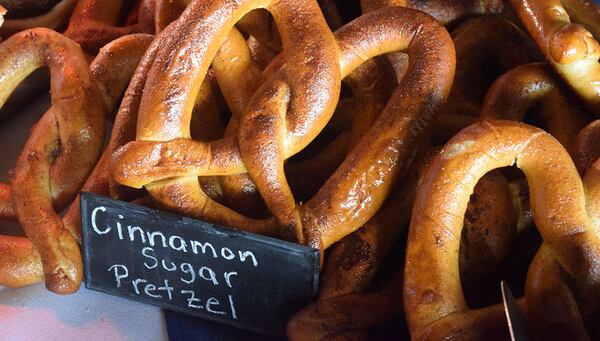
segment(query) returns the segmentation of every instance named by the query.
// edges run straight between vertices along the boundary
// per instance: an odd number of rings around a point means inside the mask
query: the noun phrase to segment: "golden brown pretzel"
[[[367,14],[338,30],[335,34],[342,51],[342,71],[346,69],[345,64],[355,65],[360,62],[356,55],[373,56],[373,47],[358,40],[368,32],[375,36],[380,32],[387,32],[380,42],[383,46],[378,48],[378,53],[405,50],[410,59],[408,70],[381,114],[338,169],[311,200],[301,207],[303,223],[309,244],[315,247],[327,247],[366,222],[378,210],[393,184],[393,180],[407,165],[425,135],[423,131],[441,104],[445,101],[454,72],[454,50],[447,31],[428,16],[416,11],[396,7],[383,9]],[[354,54],[349,57],[344,53],[346,46],[352,46]]]
[[[126,26],[118,26],[118,21],[121,10],[126,4],[126,0],[80,0],[74,10],[67,29],[65,35],[77,42],[88,52],[95,54],[102,46],[115,39],[122,36],[134,33],[154,33],[154,0],[140,0],[141,2],[138,14],[138,22],[134,24]]]
[[[0,236],[0,285],[11,287],[20,287],[25,286],[42,281],[44,278],[44,273],[41,259],[30,240],[24,237],[4,236]]]
[[[561,0],[511,0],[512,5],[526,28],[545,56],[547,60],[585,102],[590,110],[600,115],[600,65],[598,60],[600,56],[600,45],[586,28],[576,23],[572,23],[569,13],[563,4],[569,2]],[[587,2],[589,6],[595,6],[586,1],[579,1],[579,3]],[[596,8],[596,20],[600,17]],[[576,6],[566,6],[570,9]]]
[[[117,104],[142,54],[150,43],[153,36],[140,34],[127,36],[116,40],[104,47],[90,65],[90,72],[99,89],[105,104],[104,111],[108,115]],[[19,287],[37,282],[45,278],[39,254],[27,238],[1,236],[0,241],[0,253],[4,255],[0,262],[0,285]],[[108,189],[107,162],[108,158],[103,157],[83,186],[81,190],[106,195],[110,194]],[[63,220],[64,227],[79,241],[81,237],[80,225],[81,221],[80,214],[79,197],[77,196],[69,208]],[[118,117],[115,123],[117,133],[124,120]],[[116,139],[119,134],[115,133],[112,139]],[[106,152],[102,155],[110,155],[110,152]],[[81,268],[76,270],[82,272]]]
[[[552,134],[569,152],[573,156],[575,152],[574,145],[577,134],[588,122],[588,118],[584,110],[568,99],[568,93],[554,76],[551,69],[545,64],[537,63],[522,65],[517,67],[504,74],[495,81],[490,88],[483,103],[480,115],[481,119],[505,119],[522,121],[528,109],[538,103],[542,104],[539,112],[544,119],[546,126],[546,130]]]
[[[47,13],[35,13],[35,8],[43,10],[48,7],[38,2],[35,4],[26,4],[24,7],[29,11],[33,10],[34,16],[20,16],[24,13],[17,13],[19,14],[17,18],[12,19],[9,12],[4,25],[0,31],[0,37],[6,38],[16,33],[27,29],[39,27],[44,27],[56,30],[63,28],[66,24],[72,11],[78,0],[63,0],[52,3],[56,3]],[[9,10],[15,1],[5,0],[0,1],[0,5],[5,5]]]
[[[105,110],[96,86],[89,73],[87,63],[79,47],[73,42],[55,32],[45,29],[34,29],[17,34],[0,44],[0,70],[3,86],[0,96],[0,103],[4,103],[10,93],[22,79],[34,70],[46,64],[51,71],[52,106],[35,127],[18,161],[11,181],[12,199],[16,214],[25,232],[40,253],[43,264],[47,287],[55,292],[68,293],[77,289],[81,280],[81,258],[76,240],[64,227],[60,218],[54,210],[53,203],[71,200],[93,166],[101,150],[105,126]],[[62,198],[53,200],[51,185],[62,186],[57,192],[63,192]],[[52,177],[63,181],[51,181]]]
[[[530,185],[532,208],[537,226],[545,242],[560,265],[570,277],[596,288],[600,282],[597,269],[600,250],[600,241],[595,231],[597,222],[591,219],[595,207],[586,207],[592,197],[586,192],[570,158],[561,145],[547,133],[527,125],[506,121],[483,121],[467,128],[452,139],[433,162],[420,185],[412,216],[405,267],[404,290],[404,303],[412,338],[417,339],[449,333],[475,333],[483,336],[488,326],[494,332],[494,319],[498,317],[498,306],[477,310],[470,310],[465,302],[457,269],[459,237],[468,198],[477,180],[488,171],[500,167],[516,164],[526,175]],[[466,331],[462,322],[476,318],[485,319],[485,327]],[[456,325],[448,331],[448,323]]]
[[[393,51],[409,46],[409,52],[419,56],[410,67],[415,72],[407,74],[394,99],[387,105],[386,110],[341,167],[315,198],[302,208],[306,225],[312,230],[312,242],[319,247],[321,234],[323,246],[327,247],[342,236],[359,227],[374,214],[387,194],[391,183],[385,182],[399,170],[398,154],[409,158],[412,144],[434,112],[438,104],[444,100],[453,74],[454,64],[452,44],[446,31],[426,15],[407,9],[394,8],[375,12],[365,16],[335,33],[342,53],[340,62],[343,76],[349,73],[360,64],[365,57]],[[180,176],[244,173],[245,168],[233,146],[226,141],[209,144],[205,144],[185,139],[176,139],[165,143],[141,142],[130,143],[120,150],[113,159],[113,175],[117,181],[130,186],[139,187],[157,180]],[[286,157],[295,153],[308,143],[331,114],[326,112],[316,120],[295,121],[295,125],[287,124],[289,138],[285,140],[288,148],[282,156]],[[369,166],[375,160],[385,160],[392,163],[381,168],[383,185],[376,188],[370,187],[372,183],[361,183],[359,179],[370,177],[369,172],[377,172]],[[356,194],[369,195],[369,190],[375,190],[378,195],[365,206],[360,206]],[[154,119],[155,125],[147,128],[138,124],[138,131],[156,131],[162,129]],[[396,110],[405,107],[410,108],[410,112],[404,112],[405,117],[397,117]],[[326,216],[328,221],[317,229],[315,223]],[[270,87],[282,86],[283,79],[269,83]],[[337,210],[347,202],[347,209],[333,214],[328,210]],[[410,84],[430,84],[421,88],[411,89]],[[270,93],[271,98],[284,95],[285,91]],[[176,137],[173,131],[165,131],[164,135],[169,138]],[[281,200],[280,191],[267,193]],[[417,90],[420,95],[410,96],[403,93]],[[437,69],[436,75],[426,72],[430,69]],[[365,36],[376,37],[367,41],[361,40]],[[308,133],[299,136],[295,131]],[[362,155],[372,155],[368,160]],[[335,204],[323,204],[324,200]],[[296,203],[285,203],[293,207]],[[155,110],[159,107],[147,106]]]
[[[290,111],[296,113],[288,124],[292,132],[305,130],[302,119],[307,115],[316,115],[315,120],[323,125],[339,91],[337,64],[337,53],[332,36],[321,17],[316,4],[310,2],[294,5],[290,2],[283,3],[266,1],[245,1],[227,15],[227,24],[218,30],[211,32],[211,38],[205,37],[204,41],[212,43],[194,46],[196,57],[202,62],[197,72],[181,72],[171,75],[158,75],[158,68],[151,70],[149,79],[153,82],[162,83],[161,79],[170,78],[171,84],[190,85],[185,87],[185,93],[193,89],[192,85],[202,80],[216,48],[236,21],[247,12],[262,4],[272,11],[283,33],[284,46],[290,45],[288,65],[294,65],[293,69],[307,77],[301,82],[295,80],[293,95],[290,101]],[[168,126],[163,126],[164,121],[161,117],[178,107],[187,96],[176,96],[182,100],[165,102],[159,99],[171,92],[181,93],[181,90],[163,85],[159,87],[145,86],[154,89],[153,93],[145,92],[140,108],[140,119],[138,125],[138,139],[144,140],[183,137],[187,135],[187,109],[176,109],[182,114],[177,117],[177,122],[169,122]],[[197,1],[191,3],[180,19],[166,30],[165,39],[162,44],[168,46],[163,53],[176,46],[188,50],[187,42],[205,33],[200,29],[196,29],[188,21],[197,25],[207,25],[209,21],[198,18],[208,17],[211,12],[224,10],[223,3],[216,1],[206,2]],[[220,211],[213,219],[224,219],[227,225],[240,226],[248,224],[248,220],[237,217],[231,211],[226,218]],[[241,164],[241,160],[232,138],[215,142],[227,147],[230,151],[222,150],[231,155],[222,160],[234,158]],[[289,145],[299,150],[313,138],[315,133],[298,135],[298,142],[290,141]],[[321,73],[316,73],[304,64],[304,57],[310,54],[316,64],[310,66],[322,69]],[[317,40],[293,41],[309,36],[321,37]],[[329,84],[329,88],[322,85],[318,90],[313,88],[312,83]],[[202,175],[225,175],[237,172],[220,172]],[[285,79],[285,72],[283,68],[279,73],[279,79]],[[158,185],[146,186],[152,192]],[[172,62],[168,59],[160,60],[164,64]],[[303,32],[300,37],[290,32]],[[182,32],[194,31],[190,35]],[[183,81],[173,81],[173,77],[179,79]],[[291,155],[298,150],[291,149]],[[190,189],[188,193],[199,191]],[[195,195],[186,195],[191,199]],[[162,102],[157,107],[156,101]],[[204,205],[209,210],[211,205]],[[261,222],[258,226],[265,227]],[[293,27],[303,27],[297,30]],[[258,132],[260,129],[250,129]],[[307,26],[312,30],[306,31]],[[298,20],[299,13],[302,20]]]

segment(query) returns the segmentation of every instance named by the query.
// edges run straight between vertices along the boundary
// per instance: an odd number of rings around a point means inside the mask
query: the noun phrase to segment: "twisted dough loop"
[[[524,25],[545,56],[548,61],[556,70],[587,104],[589,109],[596,114],[600,114],[600,45],[586,28],[571,21],[569,14],[562,4],[568,1],[556,0],[511,0],[512,4]]]
[[[60,218],[53,208],[52,189],[52,178],[60,178],[64,188],[58,191],[65,194],[63,200],[71,201],[99,156],[104,136],[105,122],[104,107],[95,84],[90,76],[85,58],[79,47],[75,43],[52,31],[45,29],[34,29],[17,34],[0,45],[0,78],[4,86],[0,95],[0,103],[4,103],[9,94],[28,74],[45,64],[49,67],[51,75],[52,106],[35,127],[17,163],[11,184],[13,205],[22,227],[40,254],[44,267],[44,273],[48,289],[60,293],[69,293],[78,289],[81,279],[81,257],[76,240],[64,227]]]
[[[112,112],[126,87],[140,58],[154,37],[148,35],[139,34],[126,36],[112,42],[103,48],[91,64],[89,68],[94,81],[98,85],[103,98],[105,106],[104,110],[107,114]],[[0,254],[5,255],[0,258],[0,284],[5,286],[20,287],[38,282],[44,278],[44,273],[40,256],[29,239],[25,238],[1,236],[0,241]],[[124,121],[119,117],[115,121],[115,133],[112,137],[111,143],[81,189],[83,191],[92,192],[105,195],[109,195],[108,157],[114,149],[114,140],[124,135],[120,134]],[[82,239],[80,227],[81,221],[79,199],[78,195],[73,201],[63,219],[64,226],[78,242]],[[134,138],[134,126],[130,124],[130,139]],[[118,61],[120,68],[114,67]],[[82,272],[82,268],[76,271]],[[12,209],[12,205],[8,206]]]
[[[549,246],[562,268],[573,278],[585,279],[589,283],[595,284],[600,283],[598,276],[598,237],[586,206],[586,196],[582,183],[572,162],[562,146],[548,134],[536,128],[508,121],[485,121],[466,128],[451,140],[435,160],[421,183],[414,208],[408,242],[404,288],[405,309],[412,336],[417,339],[429,333],[447,317],[471,316],[463,296],[457,264],[460,232],[469,195],[478,179],[489,170],[515,164],[524,171],[530,186],[533,215],[544,240]]]

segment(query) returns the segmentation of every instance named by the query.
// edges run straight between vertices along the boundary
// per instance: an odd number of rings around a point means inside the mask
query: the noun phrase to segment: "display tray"
[[[89,290],[82,286],[78,292],[69,296],[61,296],[48,292],[42,283],[27,287],[15,289],[0,286],[0,340],[135,340],[168,340],[165,321],[161,310],[156,307]],[[0,144],[5,154],[0,159],[0,181],[7,182],[7,171],[13,167],[32,127],[49,105],[49,96],[45,95],[32,100],[32,104],[0,123]],[[22,235],[17,225],[0,222],[0,234]]]

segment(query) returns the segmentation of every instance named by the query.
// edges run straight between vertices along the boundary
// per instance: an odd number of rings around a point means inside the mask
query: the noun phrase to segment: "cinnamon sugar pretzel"
[[[592,181],[585,179],[586,191],[572,161],[562,146],[547,133],[527,125],[506,121],[483,121],[462,131],[449,142],[434,161],[420,185],[413,211],[408,243],[404,282],[404,303],[411,334],[414,339],[455,335],[487,336],[492,338],[502,324],[499,306],[470,311],[465,302],[457,269],[459,237],[467,201],[477,180],[488,171],[496,168],[515,164],[524,171],[530,185],[532,208],[536,223],[545,243],[538,253],[548,251],[568,276],[581,284],[585,289],[596,288],[600,281],[596,267],[600,251],[598,245],[596,211],[598,202]],[[527,292],[526,301],[535,301],[539,291]]]
[[[39,27],[44,27],[56,30],[64,28],[78,0],[42,1],[1,0],[0,5],[4,5],[9,12],[4,24],[0,31],[0,37],[6,38],[16,33],[27,29]]]
[[[49,64],[53,78],[53,106],[36,126],[17,164],[11,186],[6,196],[11,196],[17,216],[29,239],[16,237],[0,237],[0,252],[11,257],[4,257],[0,263],[0,284],[11,286],[23,286],[45,278],[48,289],[61,294],[71,293],[78,289],[83,271],[77,243],[80,239],[79,203],[76,199],[63,220],[54,212],[53,206],[63,207],[75,197],[99,155],[104,135],[105,118],[112,111],[120,97],[142,53],[151,40],[150,36],[130,36],[112,43],[103,50],[89,68],[77,46],[65,37],[50,31],[38,29],[16,35],[1,45],[0,49],[13,50],[16,43],[20,50],[29,45],[32,50],[37,46],[48,46],[46,50],[40,48],[40,56],[53,52],[58,61],[50,59]],[[82,188],[102,193],[101,189],[93,185],[99,183],[90,177]],[[30,52],[31,68],[41,61],[36,59],[36,52]],[[64,48],[71,53],[67,58],[56,51]],[[64,68],[78,70],[79,76],[75,73],[61,73]],[[10,199],[2,197],[2,206],[10,207]],[[61,192],[61,198],[52,198],[53,190]],[[119,60],[121,68],[115,69],[114,60]],[[11,63],[9,51],[4,63]],[[81,135],[88,125],[92,131]],[[21,69],[19,76],[28,71]],[[84,138],[80,142],[73,137]]]
[[[335,34],[342,53],[341,64],[343,77],[361,63],[363,58],[356,54],[359,48],[362,56],[371,56],[403,48],[411,42],[409,52],[420,56],[410,68],[415,70],[403,79],[402,91],[410,91],[412,82],[420,82],[424,76],[435,84],[434,88],[418,89],[424,94],[412,97],[399,92],[379,117],[375,127],[371,129],[337,172],[322,189],[319,194],[303,207],[304,221],[308,231],[312,230],[312,245],[328,247],[337,237],[319,238],[320,234],[336,233],[345,234],[361,225],[376,211],[389,190],[388,185],[376,187],[381,196],[374,200],[372,206],[365,207],[365,214],[356,214],[355,206],[347,206],[352,212],[353,223],[344,226],[345,230],[335,230],[341,221],[336,218],[329,224],[313,227],[317,216],[342,218],[345,213],[316,212],[325,208],[319,201],[336,194],[330,187],[335,188],[341,198],[351,199],[356,193],[347,191],[354,187],[349,183],[342,186],[343,182],[362,177],[343,174],[348,172],[375,171],[374,169],[355,167],[353,159],[360,159],[359,155],[371,154],[371,158],[363,159],[366,164],[375,159],[385,159],[394,162],[383,176],[391,176],[396,168],[395,157],[376,155],[366,152],[370,143],[397,143],[393,136],[387,136],[384,132],[398,131],[402,126],[405,130],[416,129],[410,136],[417,136],[425,121],[429,120],[436,106],[444,99],[454,68],[452,46],[447,32],[428,17],[412,10],[394,8],[364,16]],[[176,139],[168,142],[141,142],[129,143],[116,154],[113,160],[113,175],[117,181],[129,186],[139,187],[157,180],[181,176],[234,174],[244,172],[246,168],[237,152],[227,140],[209,144],[200,143],[184,139]],[[331,114],[323,113],[314,121],[299,121],[296,116],[292,117],[294,125],[288,123],[287,128],[291,138],[285,144],[288,148],[277,163],[296,152],[309,142],[317,130]],[[366,46],[359,41],[365,32],[391,32],[377,40],[371,40]],[[405,115],[412,118],[394,121],[395,108],[405,106],[413,109],[415,113]],[[405,16],[422,23],[418,36],[407,32],[414,24],[400,24]],[[286,93],[281,90],[282,79],[269,84],[280,89],[267,97],[254,95],[258,99],[279,98]],[[145,132],[163,130],[160,126],[144,128],[144,124],[138,124],[138,137]],[[267,194],[280,202],[284,201],[279,190]],[[156,122],[148,112],[144,115],[144,110],[140,110],[140,115],[148,116],[141,121]],[[165,138],[172,138],[177,136],[175,131],[164,131]],[[432,65],[438,65],[436,75],[428,74],[425,70],[436,67]],[[401,150],[381,148],[382,152],[395,154]],[[303,135],[297,135],[294,129],[310,132]],[[402,103],[410,98],[417,99],[417,103]],[[230,226],[244,227],[245,223],[230,224]],[[261,158],[271,160],[261,150]],[[342,207],[341,201],[331,200],[341,204],[330,209]],[[288,207],[294,208],[296,203],[287,203]],[[279,179],[275,183],[283,181],[276,175],[268,175]],[[158,107],[150,106],[147,108],[157,111]],[[277,73],[283,76],[285,67]],[[438,55],[448,56],[440,61]],[[265,83],[261,89],[270,89]],[[261,189],[260,181],[254,179]],[[151,150],[162,150],[158,154]],[[402,155],[410,156],[405,150]],[[427,109],[427,113],[419,111]]]

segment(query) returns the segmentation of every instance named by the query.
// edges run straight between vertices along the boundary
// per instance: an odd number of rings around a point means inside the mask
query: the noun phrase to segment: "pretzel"
[[[468,127],[452,139],[433,162],[420,185],[412,215],[405,267],[404,292],[404,305],[411,334],[414,339],[421,339],[433,335],[440,336],[447,333],[465,333],[481,335],[495,330],[493,319],[498,318],[498,306],[477,310],[469,310],[462,293],[460,278],[457,271],[459,237],[468,197],[478,179],[489,170],[515,164],[524,171],[530,185],[533,214],[538,228],[545,242],[560,265],[569,276],[583,281],[592,286],[599,284],[597,264],[599,239],[595,232],[596,224],[591,218],[594,208],[585,204],[593,197],[584,191],[582,183],[570,158],[561,145],[548,134],[534,127],[508,121],[485,121]],[[466,331],[460,321],[483,318],[485,322],[482,328]],[[448,323],[458,323],[452,329],[448,330]]]
[[[362,17],[336,34],[342,54],[341,63],[343,77],[361,63],[356,51],[361,51],[361,59],[408,46],[411,40],[410,51],[421,56],[411,68],[415,73],[404,78],[400,91],[408,91],[412,82],[422,83],[421,72],[435,67],[439,75],[429,75],[425,77],[436,85],[431,88],[421,89],[424,93],[411,98],[419,98],[418,103],[410,103],[414,114],[406,114],[411,120],[393,121],[395,108],[404,106],[408,96],[400,92],[388,105],[375,124],[336,173],[313,199],[303,208],[305,226],[314,226],[318,217],[332,217],[320,201],[336,195],[348,201],[355,193],[346,193],[352,186],[343,182],[360,179],[362,175],[350,174],[351,169],[359,173],[366,168],[353,168],[352,164],[369,150],[379,150],[369,144],[382,143],[387,132],[409,131],[418,128],[412,134],[416,135],[423,122],[428,120],[437,104],[445,98],[445,90],[449,85],[454,65],[450,39],[446,31],[425,15],[406,9],[387,9]],[[225,141],[208,145],[185,139],[176,139],[169,142],[134,142],[125,146],[114,156],[112,174],[118,182],[134,187],[139,187],[157,180],[181,176],[186,176],[239,173],[245,171],[244,165],[236,154],[235,147]],[[317,121],[297,122],[297,128],[288,122],[287,127],[291,132],[283,158],[293,154],[305,146],[314,135],[313,130],[323,125],[318,122],[327,120],[329,113]],[[377,189],[379,195],[363,214],[353,212],[351,224],[345,226],[346,230],[340,230],[338,236],[361,226],[377,209],[387,194],[389,188],[387,184]],[[339,238],[327,236],[341,223],[335,218],[321,230],[327,237],[322,244],[326,247]],[[382,29],[391,34],[369,41],[367,46],[360,44],[360,37],[370,32],[375,37]],[[422,23],[417,35],[405,33],[416,27],[414,21]],[[334,204],[330,210],[337,210],[341,205],[342,200],[329,200]],[[142,129],[145,124],[138,124],[138,131],[155,131],[160,127]],[[384,177],[392,176],[398,164],[393,164]],[[281,84],[279,80],[263,85],[262,89]],[[313,233],[313,245],[320,245],[318,233]],[[299,136],[293,131],[301,128],[309,133]],[[371,160],[381,159],[381,155],[375,154],[364,164],[370,164]],[[396,162],[395,150],[386,150],[392,152],[389,161]],[[353,211],[357,207],[348,204],[346,212]],[[163,153],[148,153],[158,147]],[[442,61],[433,54],[448,56]],[[412,24],[403,23],[407,17],[411,18]],[[398,140],[391,138],[387,143],[395,144]],[[276,190],[271,195],[281,199]],[[219,161],[206,163],[205,159]],[[186,154],[185,162],[179,158]],[[345,213],[336,214],[341,219]],[[171,149],[174,144],[178,145],[177,149]],[[422,46],[431,43],[431,48]],[[432,102],[422,107],[427,100]],[[164,157],[167,149],[170,156]],[[313,232],[317,232],[317,228],[311,227]],[[265,98],[256,94],[255,98]],[[402,155],[408,156],[405,150]],[[172,133],[168,138],[175,137]]]
[[[81,258],[77,244],[72,235],[63,227],[59,215],[54,211],[53,202],[59,207],[76,193],[99,155],[104,137],[105,112],[96,87],[89,74],[84,56],[76,44],[56,33],[46,29],[34,29],[17,34],[0,45],[0,73],[4,85],[0,94],[0,103],[4,103],[10,93],[22,79],[37,68],[45,64],[51,69],[52,107],[37,124],[17,162],[14,174],[11,180],[12,198],[16,214],[24,230],[39,252],[42,259],[47,287],[56,292],[67,293],[77,289],[82,275],[76,271],[81,267]],[[61,197],[53,198],[52,185],[61,185]]]
[[[581,25],[571,22],[570,14],[562,4],[568,1],[556,0],[511,0],[512,5],[525,27],[539,47],[547,60],[560,75],[586,103],[589,110],[600,115],[600,66],[598,60],[600,56],[600,46],[589,31]],[[595,6],[589,1],[574,1],[572,6],[568,6],[570,10],[578,4],[586,3],[590,7]],[[600,16],[596,8],[596,21]]]
[[[304,41],[300,43],[288,43],[284,38],[284,46],[289,45],[293,48],[288,52],[292,55],[297,56],[296,59],[300,59],[300,56],[305,55],[306,52],[298,53],[294,53],[294,51],[303,51],[307,49],[314,50],[317,55],[321,55],[329,58],[327,62],[318,58],[314,59],[319,63],[316,65],[323,65],[326,70],[332,69],[335,71],[322,80],[333,77],[334,81],[336,77],[335,67],[336,63],[337,53],[333,44],[333,39],[330,38],[328,43],[331,46],[327,47],[322,46],[329,40],[324,40],[320,39],[315,45],[315,41]],[[310,113],[313,112],[317,113],[322,111],[320,108],[324,105],[329,108],[334,103],[328,104],[333,100],[323,103],[312,100],[316,95],[323,98],[336,97],[327,95],[329,93],[337,94],[339,87],[336,83],[329,80],[325,83],[329,83],[333,84],[331,89],[326,90],[326,92],[317,94],[317,92],[308,93],[304,90],[299,90],[307,85],[313,83],[308,81],[308,79],[314,79],[320,77],[324,77],[327,73],[317,74],[312,74],[313,72],[308,73],[309,70],[304,66],[300,65],[298,70],[306,70],[302,72],[309,74],[310,78],[306,79],[306,83],[298,85],[298,91],[295,92],[297,97],[303,99],[296,104],[292,104],[292,108],[299,106],[301,107],[300,103],[306,102],[318,104],[317,107],[302,108],[302,111]],[[326,27],[323,20],[322,24],[319,20],[318,9],[315,5],[308,3],[299,7],[298,10],[302,9],[303,13],[311,14],[307,16],[303,16],[304,20],[310,20],[314,35],[308,32],[302,33],[306,36],[327,36],[331,37],[331,33],[327,33]],[[279,4],[281,3],[273,3],[271,7],[270,2],[265,1],[263,5],[269,5],[271,10],[277,13],[278,21],[280,21],[281,29],[288,29],[287,25],[301,25],[302,21],[285,19],[294,14],[290,10],[291,3]],[[167,29],[173,28],[173,31],[178,30],[193,30],[193,25],[189,25],[188,18],[198,15],[198,7],[200,6],[200,2],[192,2],[179,20]],[[162,120],[157,121],[155,117],[150,120],[151,116],[145,108],[149,107],[146,101],[142,101],[140,111],[140,122],[138,125],[138,138],[146,139],[149,137],[143,137],[145,132],[144,125],[148,125],[151,122],[156,122],[150,124],[163,124]],[[246,1],[243,5],[228,14],[228,20],[230,27],[244,14],[258,5],[258,2]],[[196,30],[191,34],[189,35],[179,32],[171,37],[170,35],[163,44],[180,45],[177,40],[181,39],[181,36],[185,36],[188,38],[192,38],[203,32]],[[211,58],[201,58],[204,54],[208,46],[197,46],[202,50],[195,54],[203,62],[203,66],[201,66],[205,71]],[[234,220],[239,220],[239,222],[230,221],[230,227],[234,223],[233,226],[247,224],[247,221],[241,217],[237,218],[232,214]],[[206,8],[208,9],[215,10],[220,9],[222,3],[215,2]],[[212,39],[206,38],[208,42],[218,38],[217,42],[221,41],[225,38],[220,36],[216,36]],[[205,72],[194,72],[193,74],[200,78],[200,82]],[[174,132],[164,132],[161,134],[172,135],[169,137],[174,137],[178,134]],[[193,20],[193,23],[204,24],[204,20]],[[149,98],[155,101],[156,96],[148,97],[148,94],[144,94],[144,98]],[[160,129],[151,129],[154,131],[164,131],[165,128],[156,127]],[[155,113],[159,107],[154,106],[150,106]],[[227,175],[227,172],[218,172],[217,175]],[[214,54],[215,47],[211,47],[208,51],[212,50],[211,54]],[[302,60],[297,60],[295,64],[302,64]],[[220,211],[216,217],[223,217],[223,215]],[[220,29],[226,33],[227,33],[228,29],[224,28]],[[177,104],[174,102],[170,102],[169,106]],[[182,128],[184,133],[189,128]],[[261,222],[260,224],[256,223],[257,226],[265,225]],[[182,126],[186,126],[189,124],[183,122]],[[228,138],[229,143],[233,142],[231,138]],[[299,117],[304,116],[298,112]],[[313,21],[319,24],[313,25]],[[176,77],[180,77],[184,74],[181,74]],[[295,109],[290,109],[293,111],[298,111]],[[212,174],[202,174],[205,175],[214,175]],[[291,102],[295,103],[296,99]],[[297,14],[301,12],[293,12]],[[305,31],[305,27],[303,27],[303,31]],[[217,43],[212,45],[220,45]],[[149,89],[148,85],[145,89]],[[153,189],[148,188],[152,192]],[[192,193],[191,189],[188,193]],[[189,195],[186,196],[191,197],[195,197]],[[154,71],[151,70],[152,75]],[[180,84],[184,84],[182,81]],[[189,82],[193,84],[195,82]],[[193,191],[197,192],[197,189]],[[185,118],[186,114],[183,115]]]
[[[141,55],[152,40],[152,36],[144,35],[130,35],[114,41],[102,49],[97,57],[90,66],[90,73],[99,89],[105,104],[104,110],[106,114],[110,113],[117,103],[128,82]],[[0,263],[0,283],[7,286],[18,287],[35,283],[44,278],[42,263],[39,254],[27,238],[1,236],[0,241],[0,253],[5,255]],[[107,195],[109,194],[106,174],[107,162],[104,163],[104,172],[102,169],[102,159],[83,186],[81,190]],[[77,241],[81,241],[79,196],[76,197],[62,221],[65,227]],[[60,291],[60,293],[69,293],[77,289],[79,282],[72,283],[73,289]],[[83,269],[79,267],[73,271],[81,273]],[[117,118],[116,127],[121,123]],[[119,67],[115,67],[117,61],[119,61]],[[105,155],[111,155],[105,151]]]
[[[49,1],[44,2],[34,1],[33,5],[30,1],[3,0],[0,4],[6,6],[9,12],[3,27],[0,31],[0,37],[6,38],[18,32],[32,28],[40,27],[44,27],[56,30],[62,28],[66,23],[78,0],[71,0],[51,1],[54,5],[48,12],[44,13],[48,6]],[[15,8],[17,18],[12,18],[12,8]],[[27,16],[31,13],[31,17]],[[22,8],[24,11],[19,10]]]
[[[537,103],[542,103],[539,112],[546,122],[547,129],[569,152],[573,157],[575,139],[580,130],[587,124],[588,120],[586,113],[568,98],[565,91],[562,87],[560,81],[555,78],[550,68],[545,64],[536,63],[523,65],[517,67],[504,74],[496,80],[490,88],[483,103],[480,116],[482,120],[491,119],[498,119],[523,120],[528,109]]]
[[[153,33],[154,29],[154,0],[140,0],[140,5],[137,23],[122,27],[116,26],[121,10],[125,5],[125,0],[80,0],[74,9],[67,29],[64,34],[80,44],[85,51],[95,54],[102,46],[115,39],[122,36],[134,33]]]

